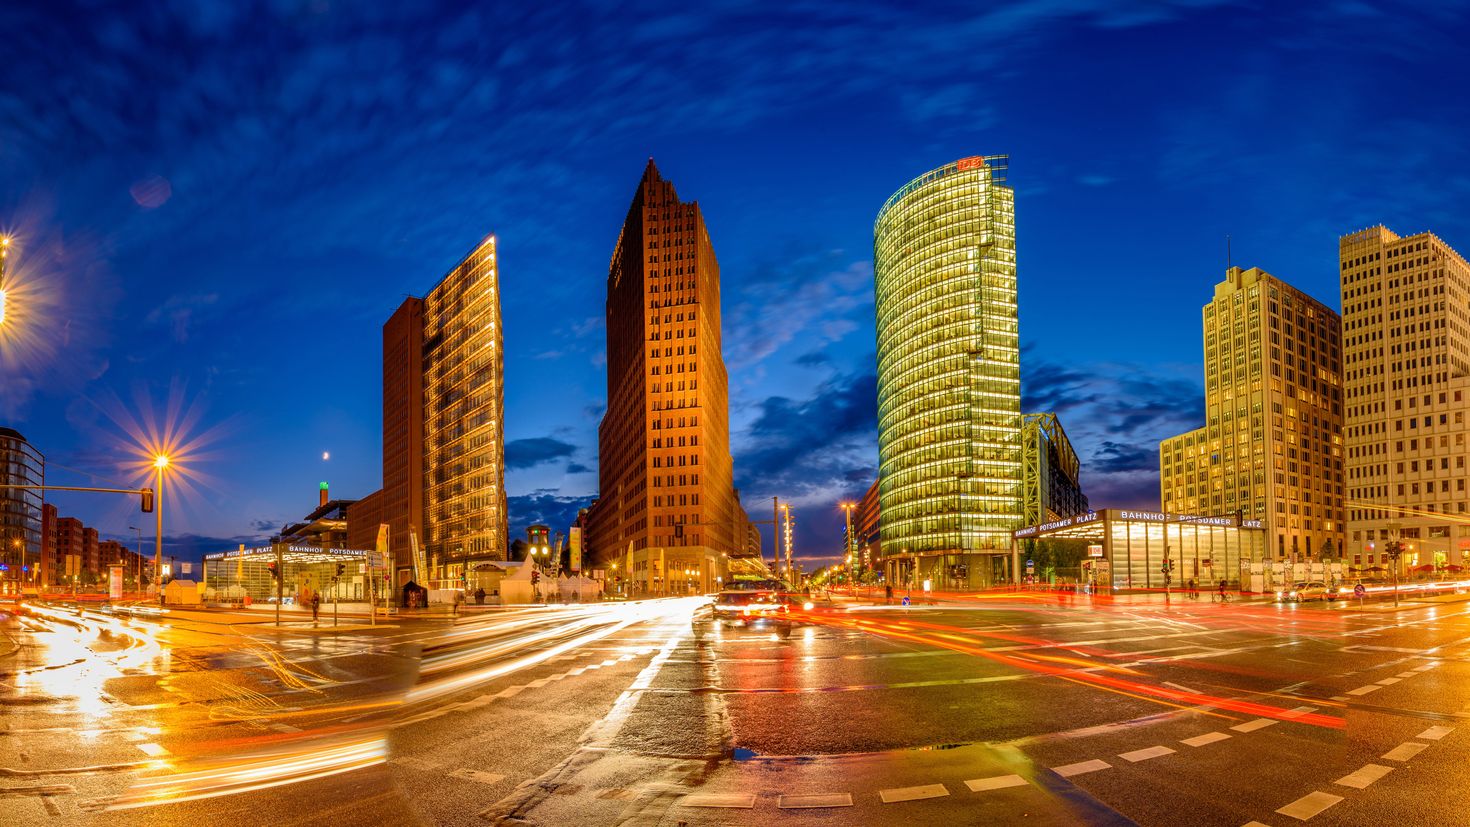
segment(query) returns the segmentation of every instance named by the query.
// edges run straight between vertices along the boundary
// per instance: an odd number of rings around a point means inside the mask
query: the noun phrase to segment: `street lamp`
[[[162,511],[163,489],[163,474],[170,464],[167,456],[163,454],[157,454],[153,461],[153,466],[156,472],[155,501],[154,505],[155,517],[155,574],[154,583],[161,586],[162,576]]]

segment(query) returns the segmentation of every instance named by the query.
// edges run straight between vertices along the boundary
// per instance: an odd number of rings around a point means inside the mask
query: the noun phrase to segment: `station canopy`
[[[364,559],[369,553],[364,550],[342,549],[323,549],[315,546],[291,545],[286,548],[282,556],[287,564],[309,564]],[[260,547],[241,549],[205,554],[205,562],[216,562],[266,564],[277,560],[276,548],[268,545]]]

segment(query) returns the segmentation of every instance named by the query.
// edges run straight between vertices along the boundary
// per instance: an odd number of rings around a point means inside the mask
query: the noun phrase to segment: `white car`
[[[1325,583],[1318,581],[1297,582],[1289,588],[1276,590],[1276,600],[1283,602],[1302,602],[1310,600],[1328,600],[1328,590]]]

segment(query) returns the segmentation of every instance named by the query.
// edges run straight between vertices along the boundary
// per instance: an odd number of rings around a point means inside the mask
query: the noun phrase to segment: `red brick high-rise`
[[[628,212],[610,263],[606,302],[608,405],[599,428],[599,499],[589,513],[588,547],[600,567],[619,566],[618,573],[634,592],[671,593],[714,589],[725,575],[724,555],[741,550],[745,520],[734,491],[729,443],[727,375],[721,352],[720,282],[718,265],[698,203],[681,201],[650,158]]]

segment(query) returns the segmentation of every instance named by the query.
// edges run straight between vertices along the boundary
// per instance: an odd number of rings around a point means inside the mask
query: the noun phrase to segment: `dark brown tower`
[[[706,561],[698,576],[713,587],[722,554],[739,550],[733,539],[739,506],[733,491],[728,421],[727,376],[721,353],[720,270],[697,202],[682,203],[650,158],[628,213],[611,260],[607,286],[607,344],[608,406],[599,428],[599,499],[589,516],[589,549],[601,565],[627,558],[629,548],[647,552],[646,579],[679,568],[679,579],[700,560]]]

